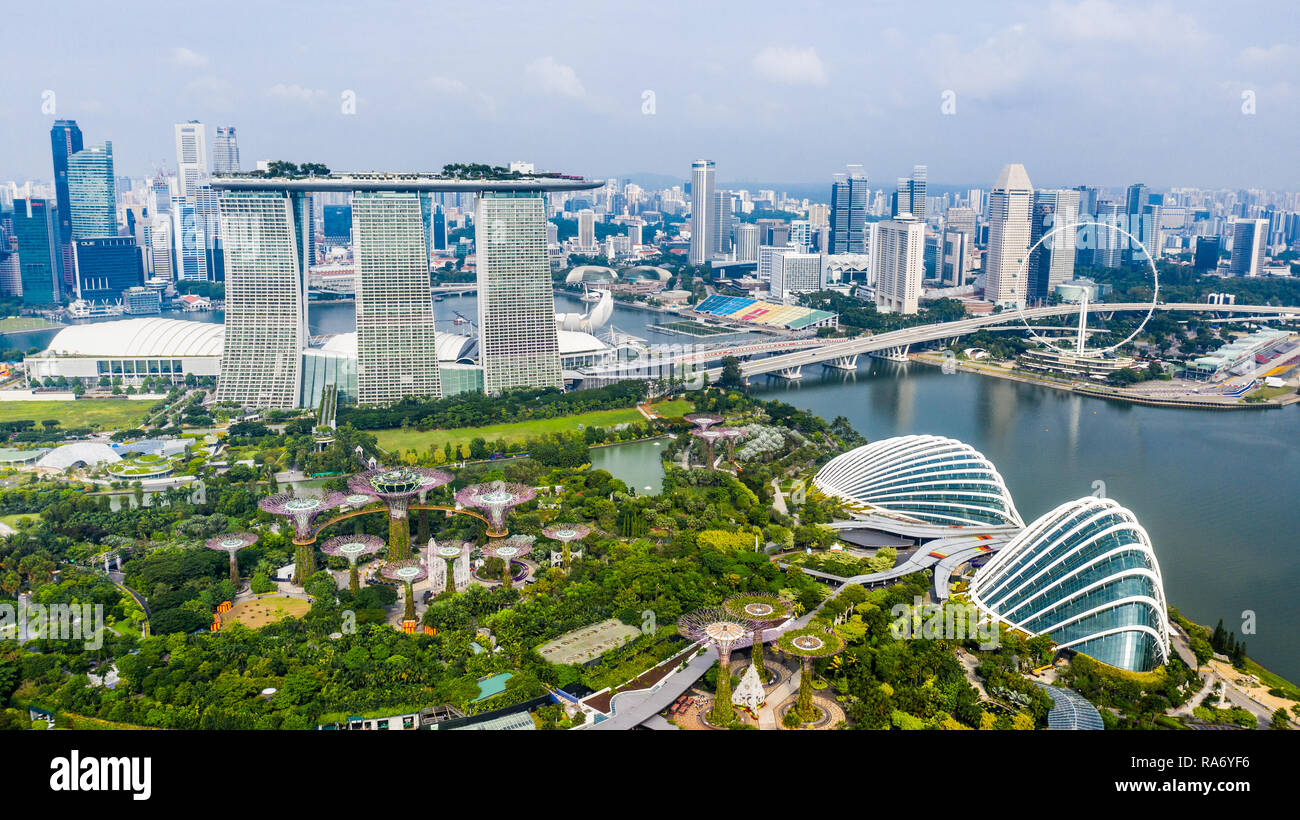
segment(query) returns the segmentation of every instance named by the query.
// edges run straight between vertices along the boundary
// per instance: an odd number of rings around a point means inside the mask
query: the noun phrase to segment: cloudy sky
[[[684,177],[696,156],[716,159],[719,181],[818,182],[852,162],[862,163],[873,182],[887,185],[917,162],[929,165],[931,184],[990,185],[1005,162],[1023,162],[1036,186],[1090,184],[1299,189],[1300,24],[1291,4],[1045,0],[983,4],[964,2],[570,2],[344,2],[105,2],[11,3],[5,12],[5,74],[0,83],[0,180],[50,178],[48,130],[55,116],[77,119],[89,143],[112,139],[120,173],[138,176],[175,163],[171,123],[191,119],[237,127],[244,165],[268,158],[323,162],[336,170],[435,169],[448,162],[531,160],[539,166],[600,177],[646,172]]]

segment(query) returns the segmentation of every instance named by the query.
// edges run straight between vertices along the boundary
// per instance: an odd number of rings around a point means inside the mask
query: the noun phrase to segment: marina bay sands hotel
[[[478,351],[483,391],[491,395],[515,386],[562,387],[560,357],[547,244],[545,192],[594,189],[603,182],[566,177],[533,176],[505,179],[456,179],[424,174],[357,173],[305,178],[220,176],[211,185],[220,192],[219,213],[225,246],[225,334],[216,399],[251,408],[296,408],[302,405],[304,351],[308,348],[307,307],[312,222],[310,196],[314,191],[352,193],[353,251],[356,270],[356,401],[361,404],[387,404],[406,396],[437,397],[444,395],[435,333],[425,222],[432,192],[477,193],[475,218],[478,301]]]

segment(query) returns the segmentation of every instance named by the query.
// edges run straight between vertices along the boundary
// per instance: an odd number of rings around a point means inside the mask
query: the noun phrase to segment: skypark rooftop
[[[605,181],[563,176],[526,176],[504,179],[461,179],[433,174],[409,173],[354,172],[305,177],[272,177],[245,175],[225,175],[211,177],[211,184],[214,189],[235,191],[344,192],[376,191],[391,192],[533,192],[589,190],[601,187]]]

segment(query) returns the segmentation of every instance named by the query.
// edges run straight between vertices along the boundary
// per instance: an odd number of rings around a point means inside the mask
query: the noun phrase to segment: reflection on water
[[[661,457],[666,440],[657,439],[650,441],[642,441],[597,448],[590,451],[593,469],[601,469],[620,479],[639,495],[655,495],[661,491],[664,474]]]

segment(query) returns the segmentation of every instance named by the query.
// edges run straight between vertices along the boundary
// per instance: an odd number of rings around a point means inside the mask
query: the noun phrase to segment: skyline
[[[1022,163],[1045,185],[1146,183],[1154,187],[1298,189],[1300,171],[1284,162],[1300,118],[1295,87],[1285,79],[1300,69],[1296,24],[1277,3],[1275,18],[1239,15],[1207,3],[1123,5],[1106,0],[1055,1],[1043,7],[1020,2],[994,12],[946,4],[921,18],[896,1],[861,9],[816,3],[792,27],[784,6],[754,3],[741,18],[734,9],[700,9],[674,2],[653,17],[590,3],[573,3],[564,17],[511,2],[493,9],[408,10],[382,2],[362,12],[337,2],[319,3],[320,34],[307,34],[293,11],[241,3],[192,9],[192,18],[145,35],[137,20],[167,20],[165,4],[148,2],[140,15],[101,17],[94,27],[62,27],[51,10],[29,6],[11,10],[10,65],[31,65],[0,91],[0,179],[49,179],[48,131],[55,119],[76,119],[91,144],[113,141],[121,176],[141,177],[164,165],[175,173],[174,123],[236,126],[245,169],[260,159],[312,160],[340,169],[440,168],[445,162],[524,160],[597,178],[657,173],[685,179],[692,159],[717,158],[719,184],[749,180],[821,183],[849,163],[861,163],[875,188],[925,163],[937,185],[989,185],[1006,162]],[[60,17],[92,10],[80,1],[59,9]],[[60,30],[56,60],[43,33]],[[1253,91],[1254,114],[1243,113],[1242,91]],[[236,29],[250,36],[234,39],[229,21],[251,19]]]

